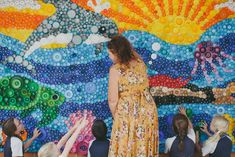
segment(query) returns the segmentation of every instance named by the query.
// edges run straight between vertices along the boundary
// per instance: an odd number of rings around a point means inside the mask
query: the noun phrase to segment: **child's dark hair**
[[[185,115],[181,114],[176,114],[173,119],[173,128],[175,132],[179,138],[179,142],[178,147],[180,151],[183,151],[184,149],[184,140],[187,135],[189,122],[188,123],[188,119]]]
[[[15,132],[17,129],[17,128],[14,122],[14,118],[8,118],[4,123],[3,121],[2,128],[2,129],[4,133],[5,134],[9,137],[16,136],[15,133]]]
[[[94,121],[92,128],[92,133],[96,138],[98,140],[105,140],[106,138],[107,131],[107,127],[103,120],[98,119]]]

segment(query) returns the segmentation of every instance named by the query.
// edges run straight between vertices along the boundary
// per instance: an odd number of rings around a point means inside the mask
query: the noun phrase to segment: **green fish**
[[[4,77],[0,79],[0,109],[7,110],[14,110],[21,111],[20,116],[22,118],[24,118],[28,116],[34,111],[37,109],[40,109],[42,113],[42,119],[38,122],[38,127],[41,127],[46,125],[50,123],[57,117],[59,109],[58,106],[60,106],[65,101],[65,97],[60,93],[52,89],[45,87],[41,86],[32,80],[29,79],[25,77],[17,76],[7,76],[9,77]]]

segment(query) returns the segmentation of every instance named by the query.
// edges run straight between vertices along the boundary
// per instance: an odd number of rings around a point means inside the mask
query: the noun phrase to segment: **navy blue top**
[[[218,142],[214,152],[211,154],[209,154],[209,157],[231,157],[232,147],[232,142],[230,138],[226,135],[222,137]]]
[[[88,157],[89,157],[90,154],[90,157],[108,157],[108,156],[110,141],[106,139],[106,140],[103,141],[95,140],[91,143],[89,148]]]
[[[186,136],[183,142],[184,142],[184,147],[183,151],[180,151],[178,147],[179,141],[179,137],[176,137],[174,141],[173,142],[172,147],[171,145],[170,151],[169,153],[170,157],[193,157],[195,148],[195,144],[194,141],[187,136]]]

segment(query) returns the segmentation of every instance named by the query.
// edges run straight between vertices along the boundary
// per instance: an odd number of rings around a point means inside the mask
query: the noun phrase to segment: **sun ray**
[[[189,15],[190,10],[191,11],[193,4],[194,1],[192,0],[188,0],[188,2],[185,9],[184,17],[187,18]]]
[[[133,0],[133,1],[137,7],[141,9],[145,15],[145,16],[149,17],[153,22],[153,19],[156,19],[155,15],[151,13],[153,12],[151,10],[156,8],[153,7],[152,9],[149,8],[148,2],[146,5],[146,1],[138,0]]]
[[[158,16],[161,17],[162,15],[161,8],[158,4],[157,0],[151,0],[151,1],[153,4]]]
[[[137,20],[137,19],[126,16],[126,15],[112,9],[107,10],[109,11],[104,11],[103,13],[104,15],[112,18],[113,17],[115,17],[115,21],[116,20],[119,22],[125,22],[131,24],[135,24],[139,26],[141,26],[145,28],[148,27],[141,21]]]
[[[178,8],[177,12],[177,16],[179,16],[181,13],[183,7],[183,3],[184,1],[183,0],[179,0]]]
[[[206,1],[207,0],[201,0],[198,4],[195,11],[194,12],[190,19],[192,22],[194,20],[203,6],[205,5]]]
[[[159,18],[158,12],[154,6],[154,5],[151,0],[146,0],[142,2],[145,3],[146,7],[149,9],[152,14],[156,19]]]
[[[169,10],[169,7],[168,0],[163,0],[164,8],[166,15],[167,16],[169,16],[169,12],[168,14]]]
[[[162,16],[166,16],[166,13],[164,8],[164,4],[162,0],[157,0],[158,5],[159,5],[161,10]]]
[[[127,4],[124,4],[118,0],[109,0],[110,4],[111,4],[111,8],[106,11],[109,11],[110,9],[114,9],[112,10],[123,14],[128,17],[138,20],[145,24],[149,23],[149,21],[145,18],[146,14],[143,18],[143,16],[138,13],[136,13],[134,9],[130,7],[127,7]],[[139,10],[142,12],[144,12],[141,9]],[[135,7],[139,8],[138,7],[137,4]],[[152,18],[154,18],[153,15]],[[149,19],[151,19],[150,16]],[[151,15],[150,12],[149,14]]]
[[[168,0],[169,10],[169,15],[173,15],[174,10],[173,9],[173,1],[172,0]]]
[[[234,14],[234,12],[227,8],[224,8],[222,9],[212,18],[204,25],[201,27],[204,31],[205,30],[209,28],[218,22],[228,17],[233,14]]]
[[[217,0],[212,1],[209,5],[208,5],[206,9],[203,13],[203,14],[197,21],[198,24],[206,19],[210,13],[210,12],[214,10],[214,6],[218,3]]]
[[[150,18],[151,17],[146,16],[142,10],[138,7],[137,7],[133,1],[131,0],[125,1],[127,0],[119,0],[120,4],[121,3],[126,7],[137,14],[150,22],[154,21]]]

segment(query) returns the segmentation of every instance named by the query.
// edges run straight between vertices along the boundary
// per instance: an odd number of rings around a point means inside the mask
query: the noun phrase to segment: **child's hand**
[[[200,128],[200,130],[206,133],[208,132],[208,126],[206,122],[203,122],[203,124]]]
[[[88,123],[88,121],[86,117],[84,117],[81,122],[79,126],[80,128],[84,128]]]
[[[77,121],[76,122],[74,126],[72,127],[75,129],[79,126],[83,118],[82,118]]]
[[[33,137],[31,138],[35,139],[41,134],[40,130],[37,128],[35,128],[33,133]]]
[[[82,128],[86,126],[88,124],[88,120],[86,119],[86,115],[85,117],[77,121],[74,126],[74,129],[77,129],[78,127]]]
[[[187,116],[186,111],[184,107],[179,107],[179,113],[184,115]]]

